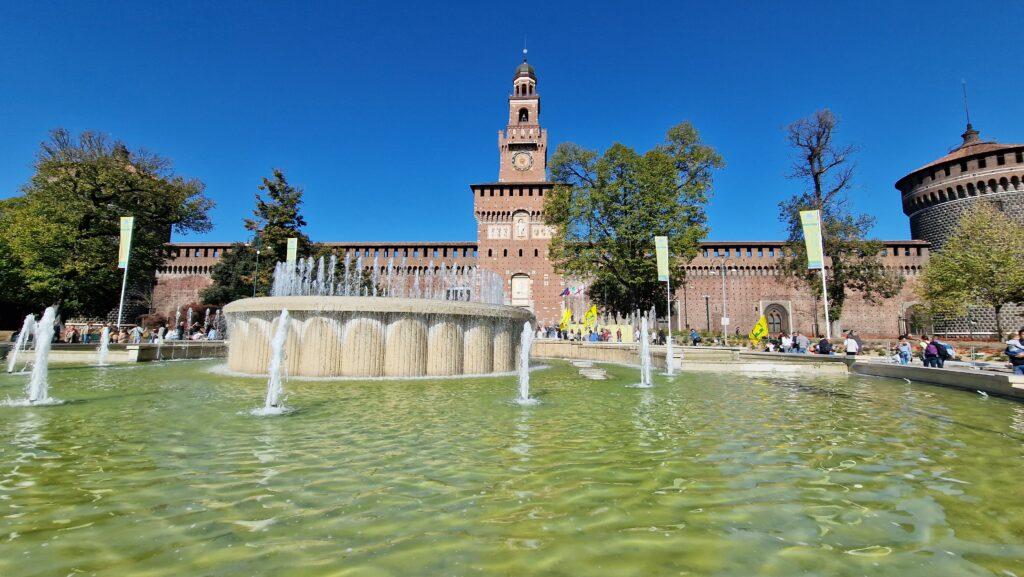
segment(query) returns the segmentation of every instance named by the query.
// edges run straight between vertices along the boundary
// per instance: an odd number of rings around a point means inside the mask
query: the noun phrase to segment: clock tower
[[[544,198],[550,195],[554,185],[546,180],[547,148],[547,133],[539,125],[540,103],[536,88],[536,76],[533,67],[527,62],[525,49],[523,59],[515,70],[512,92],[508,97],[509,113],[506,129],[499,131],[499,173],[497,182],[474,184],[470,186],[474,196],[474,214],[477,224],[477,263],[481,268],[495,272],[503,278],[508,305],[525,307],[534,312],[539,323],[549,325],[558,321],[561,315],[564,281],[549,261],[549,246],[554,230],[544,222]]]
[[[542,182],[546,180],[547,134],[539,125],[540,99],[536,89],[537,79],[533,68],[527,61],[525,48],[522,63],[517,67],[514,76],[512,93],[508,96],[509,113],[507,126],[504,131],[499,131],[498,141],[500,154],[499,182]]]

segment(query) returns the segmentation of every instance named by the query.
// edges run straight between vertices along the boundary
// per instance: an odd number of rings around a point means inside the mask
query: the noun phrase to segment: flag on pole
[[[563,312],[561,320],[559,324],[559,329],[563,331],[567,329],[571,321],[572,315],[572,310],[567,308]]]
[[[598,313],[596,305],[592,305],[590,309],[585,313],[584,318],[583,326],[584,330],[591,330],[596,323]]]
[[[665,282],[669,280],[669,276],[668,241],[667,236],[655,236],[655,242],[658,278],[658,282]]]
[[[133,231],[134,217],[120,217],[120,241],[118,261],[118,268],[127,268],[128,264]]]
[[[759,319],[750,332],[748,336],[751,341],[755,346],[764,338],[768,335],[768,324],[765,316],[761,315]]]
[[[561,297],[569,296],[570,292],[570,290],[567,286],[560,294]]]
[[[824,265],[823,256],[823,247],[821,231],[820,211],[814,210],[809,211],[800,211],[800,215],[805,241],[809,270],[818,270],[823,269]]]
[[[296,237],[292,237],[287,239],[287,248],[286,261],[289,266],[294,266],[297,259],[297,243],[298,239]]]

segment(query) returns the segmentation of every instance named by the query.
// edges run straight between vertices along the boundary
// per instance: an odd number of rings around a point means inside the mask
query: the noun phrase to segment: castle
[[[571,284],[554,270],[547,253],[553,230],[543,220],[543,204],[555,184],[547,180],[547,132],[540,123],[541,108],[536,73],[525,57],[516,69],[508,99],[508,125],[498,133],[499,168],[497,181],[470,185],[478,237],[472,242],[326,242],[339,257],[363,255],[363,262],[403,258],[410,271],[440,265],[476,265],[502,275],[510,304],[531,309],[540,324],[556,324],[565,305],[563,292]],[[888,337],[931,330],[915,298],[914,287],[933,247],[941,247],[963,210],[979,200],[989,199],[1012,217],[1024,223],[1024,145],[1005,145],[983,141],[969,123],[961,145],[945,156],[901,178],[895,185],[902,195],[903,210],[910,218],[912,240],[884,241],[883,266],[902,275],[906,281],[899,295],[876,304],[849,293],[840,322],[843,327],[857,329],[866,336]],[[821,307],[814,294],[782,277],[778,265],[783,241],[703,242],[697,257],[685,266],[685,281],[675,288],[672,328],[746,333],[763,313],[772,332],[801,330],[808,334],[823,332]],[[165,314],[199,299],[199,291],[211,284],[211,269],[232,243],[183,242],[167,244],[167,259],[157,273],[152,309]],[[994,324],[991,310],[978,310],[970,318],[946,323],[937,329],[950,337],[986,334]],[[1021,307],[1006,307],[1004,327],[1021,321]]]

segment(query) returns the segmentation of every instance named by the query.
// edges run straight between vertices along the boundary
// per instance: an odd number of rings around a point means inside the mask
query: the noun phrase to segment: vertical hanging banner
[[[293,266],[297,259],[297,237],[287,238],[287,253],[286,260],[289,266]]]
[[[822,240],[820,216],[820,211],[814,210],[809,211],[800,211],[800,215],[802,227],[805,239],[805,243],[808,261],[808,270],[822,270],[824,266],[823,247]]]
[[[134,217],[120,217],[120,242],[118,260],[118,268],[127,269],[133,233]]]
[[[663,282],[669,281],[668,246],[668,241],[667,236],[655,236],[655,242],[658,276],[658,281]]]

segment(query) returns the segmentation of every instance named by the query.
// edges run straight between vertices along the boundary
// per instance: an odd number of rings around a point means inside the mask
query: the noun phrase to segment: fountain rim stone
[[[223,312],[227,314],[253,312],[278,312],[284,309],[294,312],[314,311],[319,312],[366,312],[436,314],[462,316],[478,316],[520,320],[535,323],[535,315],[527,309],[517,306],[431,299],[363,296],[268,296],[244,298],[234,301],[223,307]]]

